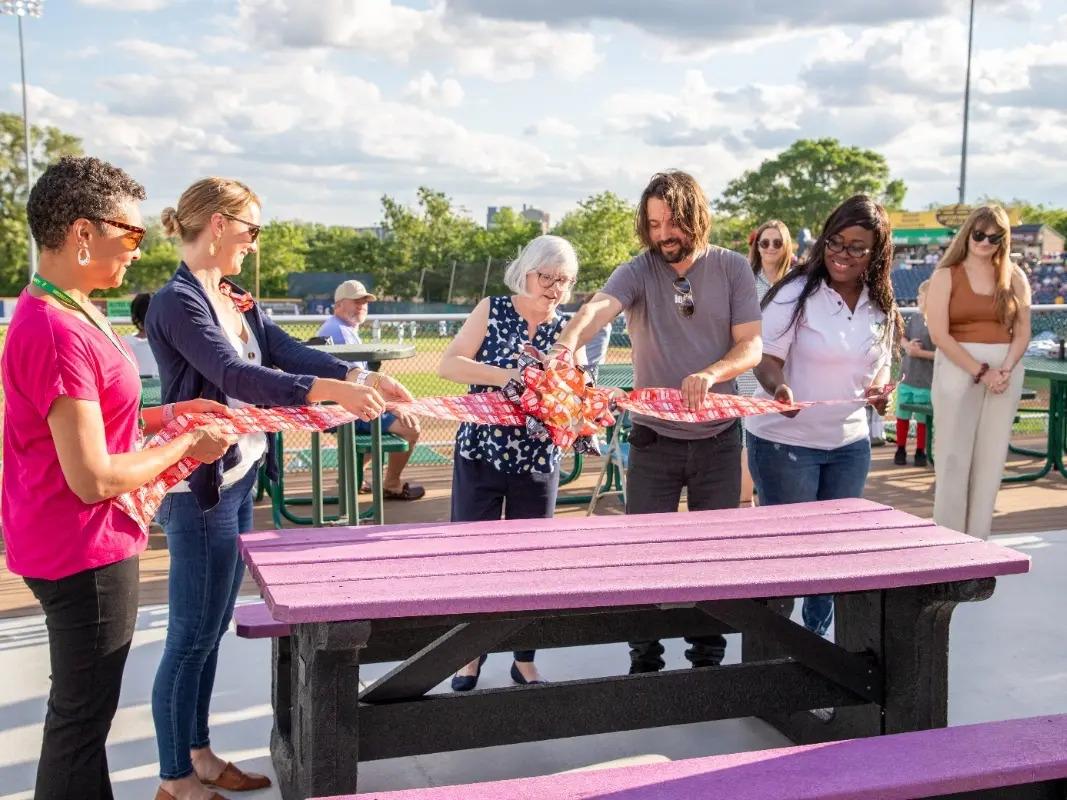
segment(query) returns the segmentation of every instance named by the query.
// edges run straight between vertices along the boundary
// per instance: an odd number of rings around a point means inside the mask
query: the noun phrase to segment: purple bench
[[[1030,560],[1023,554],[955,532],[883,505],[854,499],[775,507],[667,514],[251,533],[241,537],[242,553],[271,613],[260,617],[258,631],[272,631],[272,758],[285,800],[357,792],[358,763],[372,760],[747,716],[763,717],[799,745],[940,728],[947,724],[948,632],[954,606],[991,597],[997,576],[1025,573]],[[741,633],[741,663],[442,694],[430,691],[480,653],[714,633]],[[787,619],[795,595],[835,594],[835,642],[826,641]],[[359,664],[385,659],[390,651],[400,663],[361,691]],[[619,673],[626,671],[626,652],[619,648]],[[811,711],[833,707],[833,716]]]
[[[898,800],[940,797],[1047,799],[1067,797],[1067,714],[956,727],[822,744],[731,754],[669,762],[463,785],[336,796],[331,800],[574,800],[590,798],[617,800],[689,800],[693,798],[728,798],[732,800]]]

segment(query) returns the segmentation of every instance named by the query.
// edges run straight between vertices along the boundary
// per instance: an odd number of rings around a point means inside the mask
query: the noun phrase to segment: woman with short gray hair
[[[565,321],[556,308],[566,302],[576,281],[578,261],[571,243],[557,236],[543,235],[532,240],[505,272],[505,282],[515,295],[486,297],[475,308],[445,352],[438,370],[440,377],[470,385],[470,393],[493,392],[519,376],[518,356],[526,344],[546,353],[555,344]],[[550,441],[541,441],[529,435],[523,427],[464,423],[456,433],[451,508],[452,522],[509,519],[551,518],[554,512],[559,481],[561,450]],[[534,651],[515,652],[510,676],[518,684],[543,682],[533,662]],[[453,691],[469,691],[476,686],[485,655],[465,666],[452,680]]]

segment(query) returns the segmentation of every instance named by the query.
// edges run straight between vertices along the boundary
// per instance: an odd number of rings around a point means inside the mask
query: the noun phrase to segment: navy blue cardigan
[[[316,377],[344,379],[352,365],[298,342],[286,333],[255,305],[244,315],[261,348],[262,366],[248,363],[237,354],[225,333],[202,285],[183,262],[169,282],[152,297],[145,324],[148,339],[159,368],[163,404],[199,398],[209,399],[225,404],[228,397],[261,407],[303,405]],[[200,466],[189,478],[189,485],[202,510],[211,510],[218,502],[223,471],[239,462],[240,455],[236,444],[216,464]],[[267,472],[272,479],[277,479],[279,465],[273,437],[268,437]],[[245,294],[244,290],[230,282],[234,294]]]

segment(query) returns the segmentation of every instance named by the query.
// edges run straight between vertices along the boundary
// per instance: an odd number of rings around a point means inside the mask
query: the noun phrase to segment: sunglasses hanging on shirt
[[[673,283],[675,294],[674,298],[676,306],[679,312],[684,318],[688,318],[692,317],[695,311],[695,305],[692,296],[692,288],[688,278],[681,276],[676,279]]]

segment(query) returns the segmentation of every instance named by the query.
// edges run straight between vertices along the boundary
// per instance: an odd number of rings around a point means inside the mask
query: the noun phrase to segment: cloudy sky
[[[445,191],[480,221],[488,204],[536,205],[558,217],[589,194],[609,189],[634,200],[650,174],[667,166],[691,170],[716,195],[728,181],[802,137],[828,136],[880,151],[908,186],[908,208],[955,199],[958,181],[968,0],[391,0],[47,0],[44,18],[26,21],[31,118],[78,134],[88,152],[120,164],[148,186],[150,213],[175,202],[184,186],[207,173],[234,176],[251,183],[265,200],[265,216],[367,226],[378,222],[383,192],[410,202],[419,184]],[[968,199],[987,193],[1067,206],[1067,0],[977,0]],[[0,109],[20,111],[15,20],[0,17]]]

